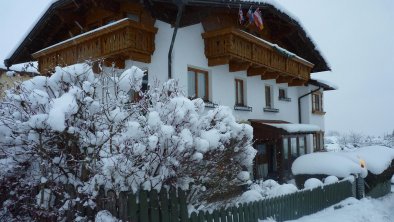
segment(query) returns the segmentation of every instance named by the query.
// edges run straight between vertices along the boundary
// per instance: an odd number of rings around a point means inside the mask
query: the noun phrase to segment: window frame
[[[244,80],[237,78],[235,80],[235,106],[246,106],[245,99],[244,89],[245,90],[244,84]],[[238,101],[238,90],[240,90],[240,96],[241,101]],[[238,88],[238,83],[241,83],[239,84],[241,89]]]
[[[209,73],[208,71],[196,68],[188,67],[188,75],[190,75],[189,71],[190,72],[193,72],[194,78],[195,90],[194,90],[195,95],[193,98],[200,98],[204,100],[205,101],[209,101],[210,96],[209,93]],[[205,97],[203,98],[198,95],[198,85],[199,87],[198,75],[199,73],[203,74],[205,77]],[[189,98],[191,98],[191,97],[192,96],[188,95]],[[188,77],[189,79],[189,76]]]
[[[316,93],[312,93],[312,113],[323,114],[324,114],[323,105],[323,93],[321,92],[314,92]],[[316,101],[317,100],[319,101]]]
[[[274,108],[273,93],[273,86],[269,85],[265,85],[264,89],[265,97],[265,108],[272,109]],[[270,103],[268,107],[267,103],[267,97],[268,99],[267,92],[267,88],[269,88],[269,93],[270,95],[269,94]]]

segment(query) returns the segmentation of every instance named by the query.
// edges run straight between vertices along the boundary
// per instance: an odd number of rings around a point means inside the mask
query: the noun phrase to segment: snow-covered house
[[[24,81],[29,79],[33,76],[38,75],[37,70],[32,70],[34,69],[30,68],[28,64],[23,64],[25,65],[18,65],[14,66],[10,69],[8,69],[0,64],[0,100],[4,97],[5,93],[5,91],[13,86],[15,82],[20,81],[18,82]]]
[[[311,73],[331,70],[329,66],[309,36],[296,19],[271,0],[252,1],[234,0],[57,0],[52,3],[5,62],[6,66],[29,61],[38,61],[40,73],[47,74],[57,65],[64,66],[87,60],[104,59],[106,65],[123,69],[134,65],[147,70],[146,81],[150,83],[157,80],[164,81],[170,78],[177,78],[188,96],[204,98],[207,109],[220,105],[233,107],[235,115],[239,121],[248,121],[254,128],[255,147],[258,151],[255,163],[254,174],[256,178],[285,176],[289,169],[291,162],[296,156],[322,149],[324,126],[323,91],[334,89],[326,84],[310,78]],[[248,15],[248,11],[254,12],[258,8],[261,12],[264,29],[258,28]],[[260,19],[256,11],[255,20]]]

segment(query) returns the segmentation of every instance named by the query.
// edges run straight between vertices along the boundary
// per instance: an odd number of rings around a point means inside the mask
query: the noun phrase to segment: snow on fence
[[[122,192],[118,195],[112,191],[108,191],[105,195],[102,191],[97,198],[98,202],[97,210],[108,210],[114,216],[124,221],[141,222],[256,222],[260,219],[271,217],[279,221],[295,219],[314,213],[339,202],[349,197],[355,197],[355,182],[346,180],[337,183],[285,195],[260,200],[254,202],[241,204],[236,207],[232,207],[225,209],[218,209],[211,212],[204,211],[194,212],[189,216],[187,208],[186,193],[180,190],[171,189],[167,192],[164,188],[160,193],[154,190],[149,192],[145,191],[141,191],[137,195],[127,192]]]

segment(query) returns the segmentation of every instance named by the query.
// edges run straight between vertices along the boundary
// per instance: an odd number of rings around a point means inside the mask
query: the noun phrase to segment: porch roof
[[[310,124],[297,124],[284,121],[280,120],[260,120],[252,119],[249,120],[251,124],[254,129],[254,137],[257,139],[278,139],[285,135],[308,134],[312,134],[321,131],[321,129],[319,126]]]

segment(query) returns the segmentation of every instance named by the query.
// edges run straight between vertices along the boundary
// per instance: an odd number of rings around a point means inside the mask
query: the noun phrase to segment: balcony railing
[[[130,59],[141,62],[150,63],[152,55],[155,49],[154,41],[157,28],[151,27],[147,27],[139,23],[126,18],[118,21],[71,38],[64,41],[41,50],[33,54],[33,58],[37,59],[39,64],[39,72],[44,73],[50,71],[57,65],[62,66],[70,65],[87,60],[104,59],[108,58],[117,59]]]
[[[208,59],[208,62],[210,66],[230,64],[230,71],[248,70],[248,74],[253,73],[252,75],[261,75],[263,79],[277,79],[278,82],[282,83],[295,81],[302,82],[306,82],[310,77],[310,73],[314,65],[311,63],[269,42],[242,31],[235,28],[227,28],[225,29],[217,30],[204,33],[202,35],[205,42],[205,54]],[[255,70],[252,73],[251,69]],[[235,64],[234,67],[231,63]]]

